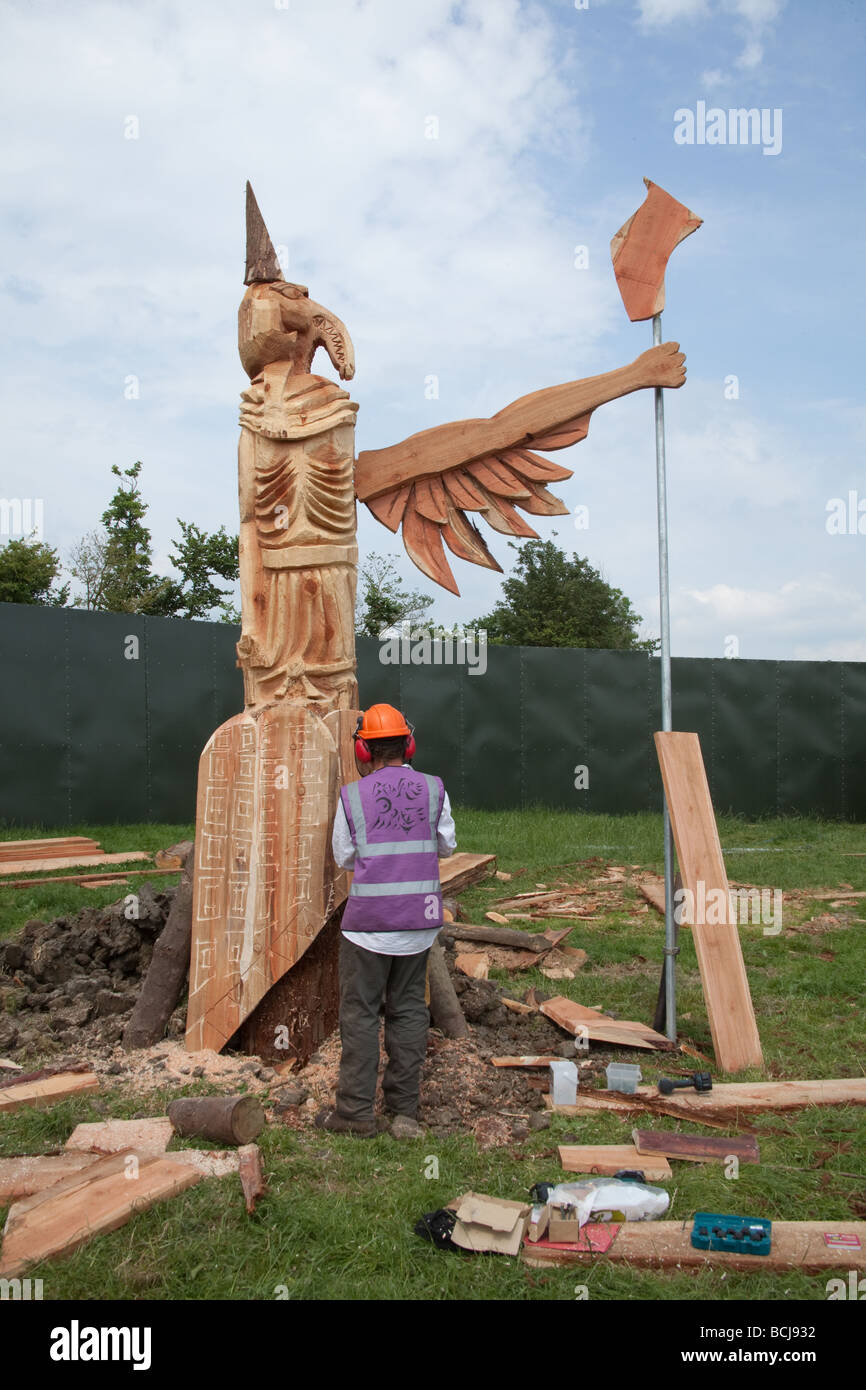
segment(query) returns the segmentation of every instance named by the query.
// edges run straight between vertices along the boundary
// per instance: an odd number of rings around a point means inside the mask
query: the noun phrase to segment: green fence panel
[[[67,735],[67,672],[66,667],[67,617],[66,610],[39,608],[35,605],[0,604],[0,647],[3,671],[0,691],[0,819],[12,825],[58,825],[70,821],[70,776]]]
[[[715,808],[720,815],[733,812],[746,816],[776,815],[778,776],[777,735],[777,663],[770,661],[745,661],[737,659],[718,659],[713,662],[711,757],[709,780]]]
[[[518,807],[522,805],[521,750],[521,729],[522,723],[521,648],[503,648],[488,651],[487,670],[483,676],[466,676],[461,686],[463,694],[461,720],[463,763],[460,800],[467,805],[480,808]]]
[[[146,622],[146,657],[147,665],[150,819],[155,821],[194,820],[198,762],[203,729],[208,731],[204,741],[216,727],[214,664],[214,625],[175,619],[148,618]]]
[[[842,706],[841,814],[844,818],[866,822],[866,663],[839,663]]]
[[[8,824],[64,825],[79,821],[190,820],[194,814],[197,761],[213,731],[243,709],[243,682],[236,661],[237,626],[0,604],[0,630],[5,678],[0,687],[0,818]],[[644,653],[489,647],[484,670],[463,663],[412,664],[412,648],[395,662],[382,662],[380,642],[362,637],[357,643],[360,704],[393,703],[418,727],[419,766],[442,775],[455,804],[513,808],[537,803],[579,811],[619,813],[660,808],[661,785],[652,737],[660,725],[659,660]],[[672,663],[674,727],[699,733],[716,810],[753,816],[795,813],[866,821],[866,663],[786,662],[677,658]],[[587,768],[588,786],[575,788],[576,768]]]
[[[138,615],[68,611],[67,679],[68,691],[68,740],[71,795],[69,817],[72,822],[133,822],[149,820],[150,777],[145,619]]]
[[[645,653],[588,651],[586,655],[587,683],[587,705],[586,730],[590,776],[589,798],[585,809],[596,812],[622,813],[656,809],[661,803],[660,798],[653,803],[651,792],[651,766],[656,760],[644,697],[648,663],[657,671],[657,663],[649,663]]]
[[[842,692],[838,663],[786,662],[777,664],[778,680],[779,779],[778,815],[794,814],[805,802],[810,808],[810,814],[834,818],[842,814]]]
[[[586,730],[586,653],[580,650],[561,650],[522,648],[521,652],[521,683],[514,734],[520,750],[522,805],[540,804],[579,811],[588,809],[594,774]],[[582,765],[587,765],[588,786],[577,789],[575,770]],[[489,661],[495,665],[501,649],[490,648]]]

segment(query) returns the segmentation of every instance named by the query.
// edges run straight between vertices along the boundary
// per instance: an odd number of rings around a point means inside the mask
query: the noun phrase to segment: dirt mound
[[[27,922],[19,935],[0,944],[0,1052],[15,1058],[94,1044],[112,1045],[119,1041],[152,957],[154,943],[165,923],[175,889],[156,892],[146,883],[139,891],[106,907],[85,909],[72,917],[61,917],[47,923],[35,918]],[[185,1025],[184,1010],[177,1010],[169,1025],[169,1037],[181,1037]]]

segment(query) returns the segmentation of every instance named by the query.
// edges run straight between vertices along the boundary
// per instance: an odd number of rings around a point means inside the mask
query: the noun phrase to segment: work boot
[[[315,1127],[339,1134],[351,1134],[361,1137],[375,1137],[381,1130],[375,1118],[368,1121],[360,1120],[354,1120],[341,1116],[336,1110],[325,1108],[316,1115],[314,1122]]]
[[[425,1132],[423,1126],[416,1121],[413,1117],[405,1115],[396,1115],[390,1125],[389,1131],[392,1137],[399,1140],[418,1138],[423,1136]]]

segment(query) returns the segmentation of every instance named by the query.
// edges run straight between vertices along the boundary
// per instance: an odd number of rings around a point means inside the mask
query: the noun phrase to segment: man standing
[[[388,1062],[382,1083],[386,1110],[392,1117],[390,1132],[396,1138],[415,1137],[423,1132],[416,1119],[422,1065],[426,1055],[428,1019],[425,991],[427,955],[443,922],[438,856],[449,857],[457,846],[448,796],[440,778],[417,772],[410,765],[416,749],[413,730],[399,711],[385,703],[370,707],[358,722],[354,749],[363,778],[342,788],[332,836],[333,855],[339,867],[355,871],[342,922],[340,957],[340,1025],[342,1053],[335,1109],[319,1112],[316,1125],[335,1132],[373,1136],[379,1131],[374,1108],[379,1059],[379,1012],[385,996],[385,1046]]]

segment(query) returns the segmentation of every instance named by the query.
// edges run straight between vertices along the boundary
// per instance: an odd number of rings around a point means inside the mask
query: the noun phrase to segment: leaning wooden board
[[[78,1175],[80,1185],[72,1177],[56,1185],[61,1191],[50,1188],[13,1204],[8,1215],[0,1256],[0,1275],[13,1278],[34,1263],[69,1253],[91,1238],[124,1225],[135,1212],[144,1210],[157,1201],[177,1194],[201,1180],[201,1174],[191,1167],[185,1167],[166,1158],[139,1158],[137,1176],[131,1178],[125,1161],[131,1155],[113,1155]]]
[[[683,885],[692,895],[692,902],[706,901],[713,890],[722,892],[725,910],[729,902],[728,882],[697,733],[659,732],[654,735]],[[751,1066],[763,1067],[763,1056],[737,926],[726,921],[716,924],[695,920],[692,931],[717,1063],[723,1071],[736,1072]],[[699,884],[703,885],[705,896],[699,899]]]
[[[573,1116],[602,1111],[612,1111],[617,1113],[650,1112],[680,1117],[717,1127],[726,1127],[756,1114],[806,1109],[813,1105],[820,1106],[853,1104],[866,1106],[866,1078],[856,1078],[782,1082],[724,1083],[703,1094],[681,1092],[666,1096],[659,1095],[655,1087],[639,1086],[633,1095],[600,1090],[580,1092],[575,1105],[554,1107],[547,1096],[544,1104],[557,1112]]]
[[[866,1221],[797,1222],[773,1221],[770,1253],[765,1256],[699,1250],[690,1245],[691,1218],[684,1221],[627,1222],[622,1224],[610,1248],[603,1254],[551,1248],[543,1249],[525,1242],[520,1258],[527,1264],[535,1266],[585,1263],[593,1260],[623,1262],[638,1267],[667,1267],[698,1268],[711,1266],[747,1272],[790,1270],[815,1273],[836,1269],[866,1270]],[[826,1239],[838,1236],[857,1239],[856,1247],[828,1244]]]

